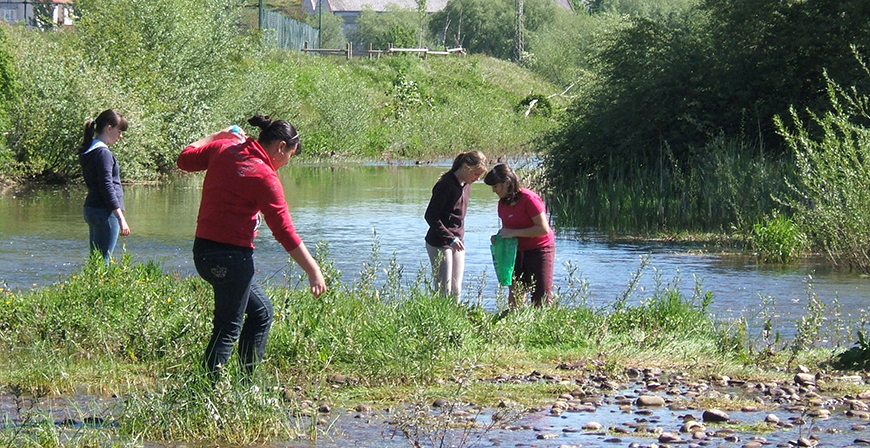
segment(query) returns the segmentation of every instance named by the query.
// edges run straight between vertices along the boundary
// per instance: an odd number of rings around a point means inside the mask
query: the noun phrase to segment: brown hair
[[[85,123],[84,136],[83,141],[78,150],[79,155],[91,147],[95,136],[103,132],[107,126],[112,126],[121,130],[122,132],[127,130],[128,126],[127,120],[120,114],[110,108],[101,112],[95,120],[89,120]]]
[[[255,115],[248,120],[249,124],[259,127],[261,131],[258,137],[258,143],[265,144],[275,141],[283,141],[290,145],[295,142],[297,143],[296,154],[301,154],[302,148],[298,133],[294,126],[287,121],[281,119],[273,121],[269,116]]]
[[[453,173],[460,169],[464,165],[474,168],[483,168],[485,171],[487,161],[486,157],[480,150],[471,150],[473,151],[463,152],[456,156],[450,169],[446,172],[442,174],[442,177],[447,174]]]
[[[514,171],[507,165],[502,163],[494,166],[486,175],[484,179],[484,183],[491,186],[503,182],[507,190],[507,194],[501,201],[508,204],[514,203],[518,200],[522,186]]]

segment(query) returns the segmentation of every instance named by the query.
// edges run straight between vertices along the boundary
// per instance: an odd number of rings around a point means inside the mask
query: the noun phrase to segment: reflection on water
[[[649,267],[644,271],[637,290],[631,292],[630,302],[649,297],[657,288],[677,286],[688,296],[697,285],[713,294],[712,310],[721,317],[757,314],[763,301],[776,304],[773,316],[779,325],[788,326],[806,310],[808,294],[816,294],[831,312],[838,305],[843,320],[860,318],[870,293],[870,284],[865,277],[833,272],[815,261],[787,267],[758,266],[753,257],[708,253],[689,246],[608,241],[594,234],[574,232],[557,227],[556,287],[569,288],[568,262],[576,268],[573,279],[587,282],[589,303],[603,308],[622,295],[644,257],[649,256]],[[328,242],[329,256],[346,281],[352,281],[371,259],[373,244],[379,244],[381,267],[385,267],[392,256],[402,265],[405,280],[410,281],[429,267],[423,240],[427,228],[423,216],[433,184],[447,166],[395,166],[361,165],[334,167],[290,165],[280,172],[293,219],[301,236],[312,250],[318,241]],[[86,192],[79,186],[8,194],[0,204],[0,279],[10,288],[19,289],[50,283],[79,268],[86,255],[87,229],[82,217],[81,205]],[[133,185],[125,187],[127,215],[133,233],[118,242],[136,261],[157,260],[170,270],[194,274],[190,255],[200,193],[201,175],[179,177],[159,185]],[[489,237],[500,227],[496,212],[496,197],[487,186],[480,182],[473,184],[467,220],[466,299],[477,300],[477,289],[483,292],[481,300],[485,308],[496,309],[497,286],[489,254]],[[259,279],[280,281],[288,271],[288,257],[264,226],[255,243]]]

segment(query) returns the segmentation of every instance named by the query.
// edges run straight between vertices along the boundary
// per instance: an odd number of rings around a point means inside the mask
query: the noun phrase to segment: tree
[[[384,49],[391,45],[395,47],[413,47],[417,42],[417,30],[419,26],[419,19],[417,10],[398,7],[390,3],[384,13],[377,13],[367,5],[356,19],[357,29],[352,33],[351,38],[355,46],[364,48],[371,44],[374,48]]]

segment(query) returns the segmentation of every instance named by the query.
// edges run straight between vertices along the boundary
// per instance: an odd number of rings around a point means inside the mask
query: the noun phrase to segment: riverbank
[[[393,416],[402,409],[429,408],[436,402],[476,404],[488,413],[501,409],[500,404],[524,416],[565,406],[561,416],[583,399],[578,390],[612,404],[627,405],[649,391],[678,402],[700,397],[700,384],[761,384],[787,390],[800,364],[818,379],[851,377],[831,370],[836,350],[802,332],[792,341],[757,341],[745,333],[739,322],[720,321],[707,313],[708,302],[664,287],[639,303],[617,303],[601,309],[570,301],[572,290],[561,291],[558,304],[545,310],[488,311],[431,295],[425,278],[407,281],[390,268],[346,285],[337,280],[342,274],[323,262],[328,283],[336,286],[320,299],[310,297],[300,277],[285,277],[284,285],[268,288],[277,312],[265,360],[252,384],[240,380],[234,366],[215,391],[204,381],[198,367],[210,322],[210,288],[198,278],[165,273],[157,263],[135,264],[127,257],[107,269],[98,260],[57,283],[29,291],[4,292],[0,306],[0,377],[7,425],[0,436],[11,443],[40,435],[50,428],[58,438],[68,429],[42,417],[35,433],[26,424],[27,403],[50,403],[59,398],[76,396],[113,397],[124,406],[100,416],[81,411],[71,419],[106,422],[92,437],[154,443],[231,443],[245,445],[281,440],[313,439],[331,433],[334,417],[351,409],[390,409]],[[823,381],[823,386],[787,394],[783,403],[802,403],[821,390],[843,403],[846,396],[856,396],[867,386],[838,379]],[[95,442],[89,438],[64,444],[82,446]],[[727,412],[735,404],[715,406]],[[659,368],[664,374],[647,376]]]

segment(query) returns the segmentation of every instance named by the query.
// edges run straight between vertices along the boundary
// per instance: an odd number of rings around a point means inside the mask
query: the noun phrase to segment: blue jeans
[[[120,224],[118,218],[110,211],[104,208],[84,207],[84,220],[89,224],[89,243],[90,251],[99,251],[108,265],[114,249],[117,242],[120,229]]]
[[[214,306],[213,331],[205,353],[205,366],[213,380],[217,379],[232,353],[233,347],[238,340],[239,345],[238,354],[244,373],[250,374],[265,355],[266,344],[273,317],[272,303],[259,285],[253,281],[254,267],[252,252],[243,250],[194,250],[194,264],[200,276],[213,286],[214,294]]]

